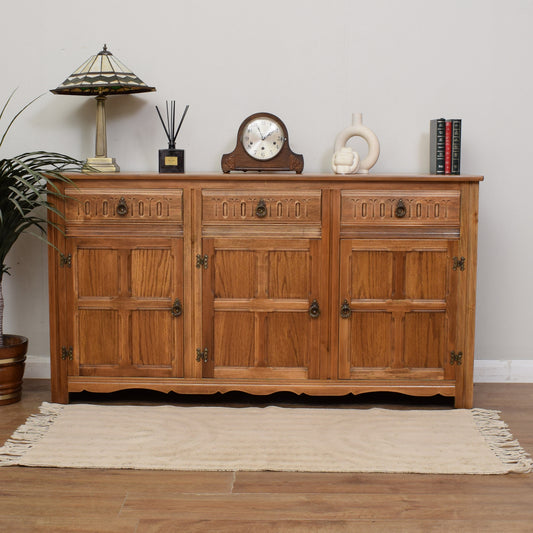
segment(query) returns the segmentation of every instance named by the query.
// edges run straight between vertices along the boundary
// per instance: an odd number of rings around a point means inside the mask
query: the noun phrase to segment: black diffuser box
[[[159,173],[184,173],[184,149],[160,149],[159,152]]]

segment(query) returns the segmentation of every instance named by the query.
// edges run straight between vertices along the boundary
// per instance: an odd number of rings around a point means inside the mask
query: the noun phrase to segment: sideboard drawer
[[[202,190],[202,220],[204,224],[251,223],[290,223],[319,224],[321,220],[321,204],[322,194],[320,190],[294,191],[242,190],[229,191],[210,190]]]
[[[381,225],[404,225],[459,226],[460,220],[460,190],[428,190],[424,191],[402,190],[389,190],[385,191],[367,190],[359,190],[355,191],[341,191],[341,224],[354,225],[376,224]]]
[[[66,222],[82,222],[87,221],[96,222],[111,221],[115,223],[142,222],[164,222],[181,223],[183,219],[182,202],[182,190],[148,189],[139,190],[117,189],[80,189],[68,188],[65,193],[74,200],[67,202],[66,211]]]

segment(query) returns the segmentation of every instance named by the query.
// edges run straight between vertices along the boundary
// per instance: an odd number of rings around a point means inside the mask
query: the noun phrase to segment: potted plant
[[[48,222],[48,211],[52,211],[62,218],[62,214],[47,201],[48,195],[63,196],[52,180],[69,181],[61,172],[81,170],[82,162],[62,154],[42,151],[24,153],[15,157],[0,159],[0,405],[17,402],[21,399],[22,381],[28,343],[28,339],[20,335],[4,334],[3,320],[4,316],[4,302],[2,288],[3,277],[9,274],[9,267],[5,260],[12,247],[22,233],[34,229],[33,234],[47,243],[46,232]],[[8,132],[16,119],[34,100],[32,100],[19,111],[8,124],[0,140],[0,150]],[[13,95],[11,94],[0,113],[0,121]]]

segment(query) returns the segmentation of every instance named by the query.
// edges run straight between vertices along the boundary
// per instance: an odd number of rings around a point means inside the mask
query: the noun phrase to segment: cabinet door
[[[455,367],[451,362],[450,355],[456,348],[457,271],[453,270],[453,258],[456,253],[457,241],[437,240],[354,240],[346,239],[341,241],[340,299],[341,309],[339,320],[339,374],[342,379],[455,379]]]
[[[203,275],[203,335],[209,355],[203,363],[203,377],[257,379],[269,378],[286,379],[305,379],[318,377],[322,331],[327,325],[327,317],[322,315],[320,307],[327,289],[327,281],[320,278],[319,239],[237,239],[214,238],[204,240],[203,251],[208,257],[208,266]]]
[[[183,376],[183,318],[181,314],[183,283],[183,241],[177,238],[159,239],[141,239],[119,238],[71,238],[70,242],[71,264],[71,286],[69,303],[72,336],[72,360],[69,366],[69,375],[92,376]]]

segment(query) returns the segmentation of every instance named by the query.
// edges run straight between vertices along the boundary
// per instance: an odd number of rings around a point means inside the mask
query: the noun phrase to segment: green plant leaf
[[[64,233],[62,226],[55,221],[48,221],[48,214],[53,213],[58,220],[64,219],[64,215],[58,206],[48,200],[52,198],[61,200],[69,197],[62,192],[60,182],[78,188],[63,172],[80,171],[84,163],[69,156],[55,152],[35,151],[24,153],[12,158],[0,159],[0,292],[3,274],[9,273],[9,267],[4,263],[10,250],[22,233],[26,232],[57,249],[46,237],[47,227],[51,226]],[[20,109],[10,121],[0,140],[1,147],[14,122],[39,96]],[[13,91],[0,111],[0,120],[3,116],[14,94]],[[3,333],[2,313],[0,311],[0,337]]]
[[[8,132],[15,121],[29,106],[39,98],[43,96],[44,93],[43,93],[32,100],[21,109],[12,119],[8,125],[0,141],[0,147],[1,147]],[[2,115],[7,105],[11,97],[9,98],[7,102],[2,111]]]

